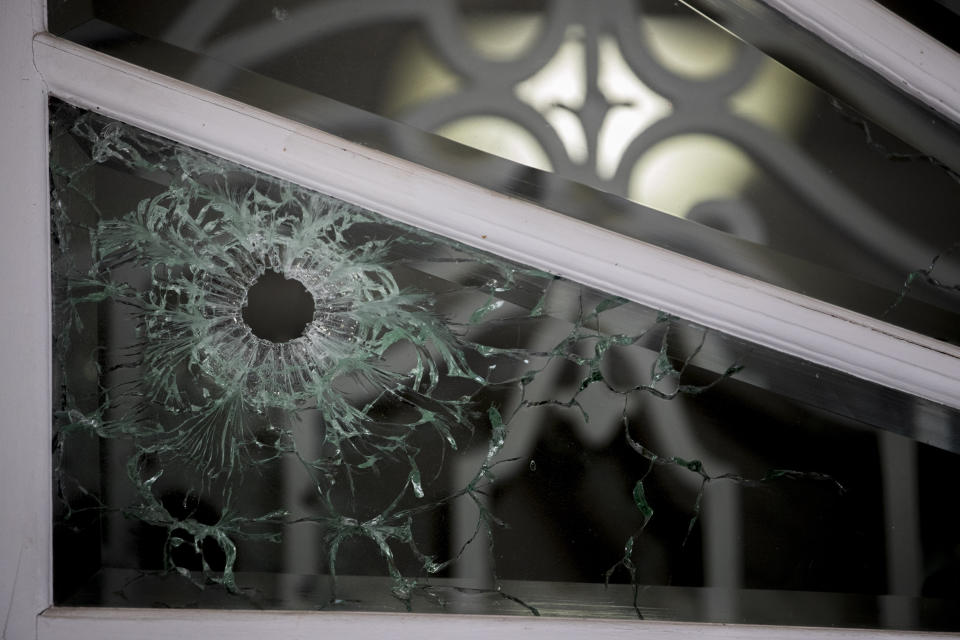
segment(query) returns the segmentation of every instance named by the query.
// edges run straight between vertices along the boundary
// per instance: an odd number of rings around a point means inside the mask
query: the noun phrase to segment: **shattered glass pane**
[[[61,102],[51,103],[51,143],[55,376],[55,599],[69,605],[456,612],[609,617],[960,630],[960,516],[950,507],[957,490],[958,412],[775,353],[649,308],[465,246]]]
[[[960,227],[960,128],[792,23],[761,0],[600,0],[293,0],[275,5],[255,0],[49,1],[50,30],[69,40],[435,170],[717,266],[945,341],[960,345]],[[936,3],[898,2],[911,7]]]

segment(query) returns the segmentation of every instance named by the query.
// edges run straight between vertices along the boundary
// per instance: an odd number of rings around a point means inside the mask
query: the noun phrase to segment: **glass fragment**
[[[55,374],[55,596],[59,605],[433,611],[958,630],[960,519],[948,506],[957,488],[957,412],[763,349],[646,307],[462,245],[55,100],[51,105],[51,143]]]

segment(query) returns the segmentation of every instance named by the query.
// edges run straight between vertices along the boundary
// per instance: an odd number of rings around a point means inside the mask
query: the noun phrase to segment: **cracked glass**
[[[50,1],[50,30],[81,44],[434,169],[685,255],[952,343],[959,342],[960,238],[960,127],[920,105],[755,0],[733,2],[653,0],[299,0],[271,3],[242,0],[182,0],[132,3],[115,0]]]
[[[940,630],[960,630],[960,519],[950,505],[957,492],[958,412],[747,343],[705,327],[463,245],[68,104],[51,102],[52,233],[54,312],[55,599],[58,605],[396,611],[630,618]]]

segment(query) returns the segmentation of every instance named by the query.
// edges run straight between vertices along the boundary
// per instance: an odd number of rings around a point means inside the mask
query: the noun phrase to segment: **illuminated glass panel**
[[[799,31],[756,0],[734,3],[689,2],[804,72],[805,78],[675,0],[611,0],[600,2],[525,0],[302,0],[281,5],[243,0],[182,0],[142,3],[96,0],[89,3],[50,2],[51,29],[75,41],[197,85],[501,192],[740,273],[953,343],[958,343],[960,203],[960,129],[898,95],[896,89],[830,55],[823,43],[800,40]]]

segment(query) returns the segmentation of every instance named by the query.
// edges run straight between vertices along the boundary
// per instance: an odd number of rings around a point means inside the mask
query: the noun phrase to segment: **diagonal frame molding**
[[[336,137],[310,127],[98,53],[43,32],[34,37],[34,61],[51,95],[287,180],[315,189],[418,227],[801,358],[873,382],[955,408],[960,408],[960,348],[919,334],[620,235]]]
[[[794,23],[818,36],[831,47],[835,48],[874,71],[902,91],[913,96],[929,107],[960,124],[960,83],[956,81],[960,55],[873,0],[803,0],[760,0],[765,4],[784,15]]]

